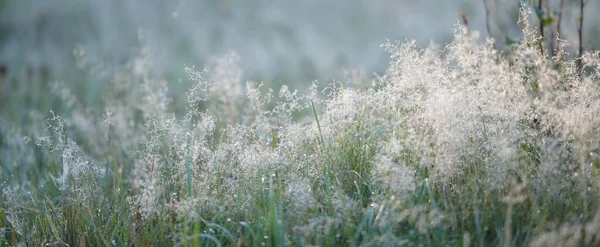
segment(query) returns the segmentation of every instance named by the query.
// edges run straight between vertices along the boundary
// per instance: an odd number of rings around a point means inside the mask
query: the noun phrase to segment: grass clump
[[[10,114],[0,114],[1,171],[0,245],[83,245],[284,246],[289,245],[350,246],[367,245],[405,246],[492,245],[516,246],[533,245],[593,246],[600,244],[599,156],[600,148],[600,83],[600,54],[589,51],[582,59],[585,73],[578,73],[576,61],[560,60],[561,67],[538,51],[538,38],[526,27],[523,41],[510,47],[510,55],[497,53],[492,43],[478,44],[477,34],[457,26],[454,42],[441,49],[416,47],[415,42],[384,44],[392,56],[387,72],[358,89],[335,82],[322,91],[314,84],[305,95],[284,86],[277,93],[253,82],[242,86],[238,57],[233,53],[211,62],[205,71],[186,70],[192,82],[181,109],[174,109],[172,90],[167,82],[156,80],[140,69],[116,73],[97,112],[78,101],[65,84],[54,84],[55,98],[63,100],[62,110],[45,117],[46,113],[32,108],[26,125],[10,119]]]

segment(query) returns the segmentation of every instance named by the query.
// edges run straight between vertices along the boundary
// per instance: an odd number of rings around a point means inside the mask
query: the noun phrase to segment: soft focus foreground
[[[344,246],[349,245],[414,246],[527,245],[596,246],[600,244],[600,174],[600,52],[587,52],[583,57],[583,70],[579,74],[576,63],[558,50],[552,59],[540,54],[537,37],[523,21],[524,39],[503,53],[495,51],[492,43],[480,44],[476,33],[458,26],[454,42],[441,49],[433,47],[421,49],[413,42],[384,44],[390,55],[390,64],[384,75],[370,81],[350,73],[344,80],[326,85],[313,84],[304,95],[284,86],[277,92],[253,82],[243,84],[238,54],[232,53],[211,61],[205,69],[186,68],[186,73],[194,83],[185,93],[171,89],[166,81],[155,80],[149,75],[154,63],[146,56],[114,73],[113,84],[98,86],[96,107],[87,106],[65,83],[55,82],[47,85],[49,92],[39,96],[47,108],[23,112],[4,112],[0,117],[1,206],[0,211],[0,245],[103,245],[266,246],[297,245]],[[174,102],[184,105],[181,111]]]

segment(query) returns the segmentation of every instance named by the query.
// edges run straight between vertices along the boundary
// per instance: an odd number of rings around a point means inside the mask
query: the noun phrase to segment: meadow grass
[[[90,101],[63,82],[39,86],[51,91],[33,99],[26,111],[6,103],[0,115],[1,170],[0,245],[93,246],[482,246],[595,246],[600,244],[599,176],[600,162],[600,53],[592,51],[583,56],[584,73],[578,73],[577,64],[558,49],[552,59],[538,52],[539,37],[524,24],[524,39],[502,54],[493,48],[493,42],[478,44],[477,34],[459,26],[456,30],[455,41],[442,49],[417,47],[414,42],[384,44],[390,55],[390,64],[385,74],[374,79],[345,80],[322,86],[314,84],[304,94],[283,86],[278,92],[249,81],[243,88],[239,58],[234,52],[210,62],[205,70],[185,69],[192,83],[184,96],[172,84],[151,77],[151,60],[115,73],[113,81],[96,89],[100,103],[89,106]]]

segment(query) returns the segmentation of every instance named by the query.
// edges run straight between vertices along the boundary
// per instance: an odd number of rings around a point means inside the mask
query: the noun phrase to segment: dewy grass
[[[527,246],[600,246],[600,157],[600,82],[600,52],[590,51],[582,59],[585,73],[579,75],[576,64],[561,53],[551,60],[539,53],[538,37],[525,25],[523,41],[511,45],[509,54],[496,52],[492,43],[479,44],[476,34],[463,27],[457,27],[454,41],[442,50],[416,47],[415,42],[385,44],[385,49],[390,52],[390,64],[385,74],[371,81],[352,79],[356,88],[335,83],[325,86],[322,95],[314,85],[306,96],[283,86],[279,92],[250,83],[244,88],[238,56],[234,53],[212,60],[202,73],[186,67],[192,85],[176,110],[170,83],[152,78],[150,58],[135,70],[116,72],[99,105],[88,106],[68,83],[56,83],[52,92],[28,109],[8,108],[0,114],[0,245],[128,246],[132,245],[185,246],[378,246]],[[49,110],[49,101],[56,102],[53,115]],[[19,110],[25,111],[27,116],[14,117]]]

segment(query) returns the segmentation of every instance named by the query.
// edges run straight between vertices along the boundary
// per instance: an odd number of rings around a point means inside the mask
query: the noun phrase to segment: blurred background
[[[47,130],[47,122],[64,116],[69,137],[88,150],[101,150],[103,138],[96,138],[108,111],[113,111],[124,119],[133,119],[123,129],[136,129],[118,140],[120,146],[130,148],[142,139],[144,116],[156,108],[180,116],[186,113],[186,93],[193,83],[185,72],[185,67],[195,67],[196,72],[206,68],[205,79],[219,87],[212,102],[201,107],[231,106],[209,110],[222,121],[244,117],[240,111],[245,101],[245,81],[265,82],[263,89],[272,88],[277,92],[284,83],[292,90],[306,91],[314,80],[318,80],[321,88],[334,80],[364,87],[375,74],[383,74],[388,64],[388,55],[380,45],[389,40],[403,42],[414,39],[419,46],[442,45],[452,41],[455,26],[466,18],[470,29],[481,33],[482,43],[490,35],[498,41],[497,49],[506,49],[506,41],[519,40],[522,35],[517,20],[520,7],[531,6],[535,2],[511,0],[240,0],[0,0],[0,180],[13,175],[25,182],[31,171],[43,172],[30,167],[47,167],[43,153],[35,146]],[[578,44],[576,23],[579,15],[578,0],[564,0],[565,5],[561,24],[561,38],[574,45],[566,50],[573,55]],[[599,0],[587,0],[584,28],[584,50],[597,49],[600,39],[598,20]],[[546,0],[544,6],[546,19],[556,17],[561,0]],[[533,28],[539,24],[535,10],[529,16]]]
[[[103,82],[112,79],[114,70],[131,62],[142,55],[150,57],[153,62],[149,70],[152,75],[172,81],[187,80],[183,70],[185,66],[202,68],[209,59],[233,51],[239,54],[240,66],[243,70],[243,80],[269,81],[295,85],[308,85],[313,79],[328,80],[339,77],[349,69],[356,69],[367,76],[385,71],[388,61],[387,55],[380,45],[388,40],[415,39],[420,46],[427,46],[432,43],[443,44],[452,41],[453,28],[460,20],[461,12],[467,16],[470,28],[481,32],[482,42],[487,36],[485,2],[490,6],[490,34],[502,45],[506,39],[518,39],[522,32],[516,22],[519,5],[528,3],[517,0],[306,0],[299,1],[283,0],[71,0],[0,0],[0,74],[3,78],[0,96],[20,89],[25,95],[30,88],[19,89],[18,84],[33,80],[49,81],[58,80],[77,85]],[[600,27],[596,13],[600,8],[599,0],[589,0],[586,10],[584,29],[585,50],[597,48],[600,37]],[[576,23],[579,1],[567,0],[562,23],[563,37],[576,47]],[[548,13],[558,11],[560,0],[549,0],[546,5]]]

